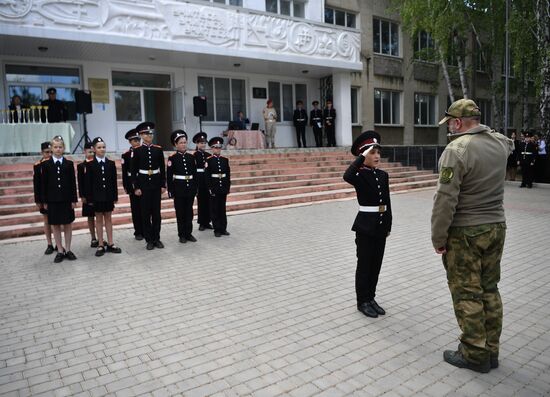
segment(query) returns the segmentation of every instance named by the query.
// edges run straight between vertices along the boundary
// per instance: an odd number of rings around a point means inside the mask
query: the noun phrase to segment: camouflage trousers
[[[500,264],[506,232],[506,223],[498,223],[464,227],[451,227],[446,247],[447,252],[443,257],[443,261],[447,274],[448,285],[452,296],[454,309],[458,324],[462,332],[460,339],[461,343],[459,348],[466,359],[471,362],[478,364],[486,362],[492,356],[498,356],[503,313],[502,303],[497,284],[500,280]]]

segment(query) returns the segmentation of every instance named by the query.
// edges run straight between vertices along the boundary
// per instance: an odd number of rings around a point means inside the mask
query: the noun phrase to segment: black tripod
[[[84,145],[89,142],[90,142],[90,140],[88,136],[87,125],[86,117],[86,113],[82,113],[83,119],[83,133],[76,145],[72,153],[72,154],[76,154],[75,153],[80,146],[83,150],[84,149]]]

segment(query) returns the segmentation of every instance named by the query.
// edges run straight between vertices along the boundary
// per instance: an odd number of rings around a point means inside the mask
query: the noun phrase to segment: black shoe
[[[221,237],[222,234],[219,232],[214,232],[215,237]]]
[[[202,231],[206,229],[213,229],[213,227],[209,224],[199,225],[199,230]]]
[[[444,361],[456,367],[460,368],[464,368],[472,370],[476,372],[485,373],[489,373],[491,366],[489,360],[482,364],[477,364],[470,362],[465,359],[460,351],[445,350],[443,355]]]
[[[54,248],[53,245],[48,245],[47,248],[44,253],[45,255],[49,255],[53,253],[54,252]]]
[[[185,237],[179,237],[179,242],[182,243],[186,243],[187,241]]]
[[[527,188],[531,189],[532,187],[531,183],[530,185],[527,186]]]
[[[105,253],[105,247],[103,246],[98,246],[95,255],[96,257],[100,257],[104,255]]]
[[[152,242],[148,242],[146,246],[146,249],[149,250],[153,250],[155,248],[155,244]]]
[[[135,240],[140,241],[144,239],[143,235],[139,234],[138,234],[136,235],[135,236]]]
[[[490,365],[491,369],[494,369],[499,367],[499,363],[498,356],[496,355],[491,354],[490,359]]]
[[[165,247],[164,246],[163,243],[159,240],[158,240],[154,242],[154,246],[157,248],[161,249]]]
[[[65,257],[69,260],[76,260],[77,258],[73,252],[71,251],[69,251],[65,253]]]
[[[207,228],[205,226],[201,225],[199,225],[199,231],[203,231]]]
[[[106,252],[118,254],[122,252],[121,249],[114,244],[110,245],[106,245]]]
[[[366,302],[359,305],[358,306],[358,311],[362,312],[365,316],[375,318],[379,317],[378,316],[378,314],[374,308],[370,303],[371,302]]]
[[[221,234],[225,236],[229,236],[231,234],[229,232],[225,230],[226,231],[221,232]]]
[[[184,238],[188,241],[193,242],[197,242],[196,238],[192,235],[191,234],[187,236]]]
[[[386,313],[384,309],[378,305],[378,303],[373,299],[370,303],[371,305],[377,313],[377,314],[381,315],[385,315]]]
[[[90,245],[91,248],[97,248],[99,245],[99,243],[97,239],[92,239]]]
[[[527,186],[525,184],[521,184],[519,187],[519,188],[523,188]]]
[[[58,252],[55,257],[54,262],[55,263],[59,263],[63,261],[65,257],[64,253]]]

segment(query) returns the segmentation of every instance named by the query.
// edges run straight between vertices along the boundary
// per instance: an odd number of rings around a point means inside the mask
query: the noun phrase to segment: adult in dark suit
[[[387,238],[390,234],[392,223],[392,215],[389,188],[389,177],[385,171],[378,169],[380,161],[380,135],[373,131],[365,131],[353,143],[351,151],[358,158],[349,166],[344,175],[344,180],[355,187],[359,204],[359,210],[352,228],[356,233],[357,259],[357,265],[355,283],[358,310],[368,317],[377,317],[386,313],[375,300],[376,290]]]
[[[296,129],[297,142],[299,148],[303,146],[305,149],[306,145],[306,128],[308,119],[307,112],[303,107],[303,101],[300,100],[296,102],[297,107],[294,111],[293,118],[294,125]]]
[[[66,122],[67,120],[67,109],[65,103],[61,101],[56,98],[56,88],[51,87],[47,89],[48,99],[41,102],[41,106],[48,106],[47,115],[47,119],[49,123]],[[42,112],[41,117],[43,122],[47,121],[46,120],[45,114],[46,113]]]
[[[319,107],[319,101],[316,100],[312,102],[313,108],[310,113],[310,124],[313,130],[314,135],[317,148],[318,147],[322,147],[323,143],[323,137],[322,139],[323,131],[323,111]]]
[[[9,114],[9,120],[10,118],[13,123],[19,123],[24,122],[23,117],[24,119],[23,109],[25,108],[21,101],[21,97],[18,95],[14,95],[11,100],[11,102],[9,106],[10,113]]]

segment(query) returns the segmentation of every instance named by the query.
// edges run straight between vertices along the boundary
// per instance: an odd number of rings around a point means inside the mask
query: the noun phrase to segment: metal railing
[[[446,146],[428,145],[400,146],[390,146],[384,145],[382,148],[382,157],[387,158],[391,162],[398,162],[405,166],[415,166],[420,170],[431,170],[437,173],[438,169],[438,160]]]

